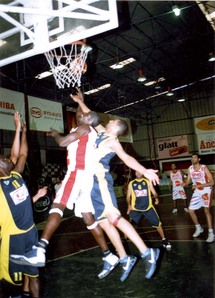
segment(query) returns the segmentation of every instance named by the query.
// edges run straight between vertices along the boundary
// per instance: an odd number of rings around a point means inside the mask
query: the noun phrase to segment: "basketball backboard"
[[[0,67],[47,51],[69,43],[87,38],[118,27],[118,22],[116,0],[35,0],[2,0],[0,6]]]

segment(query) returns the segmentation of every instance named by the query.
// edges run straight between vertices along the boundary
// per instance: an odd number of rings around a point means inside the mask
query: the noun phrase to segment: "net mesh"
[[[77,43],[74,43],[69,45],[58,47],[60,48],[50,50],[45,53],[46,58],[50,66],[56,82],[57,86],[60,88],[79,86],[81,85],[81,80],[82,74],[86,71],[85,66],[86,68],[86,61],[88,53],[92,48],[82,43],[81,44]]]

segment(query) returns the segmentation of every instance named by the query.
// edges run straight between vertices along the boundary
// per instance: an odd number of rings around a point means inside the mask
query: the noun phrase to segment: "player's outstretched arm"
[[[117,140],[113,139],[112,139],[109,144],[109,146],[118,156],[128,167],[143,174],[146,178],[150,180],[154,185],[159,184],[159,178],[157,174],[156,174],[158,171],[159,170],[147,169],[143,166],[134,158],[126,153],[119,142]]]
[[[14,170],[20,173],[21,173],[25,170],[24,169],[26,163],[28,152],[28,148],[26,132],[27,132],[26,124],[23,120],[22,122],[22,129],[21,142],[19,156],[18,160],[15,166]]]
[[[15,134],[11,150],[10,160],[14,163],[15,165],[19,157],[20,145],[20,136],[21,126],[20,115],[18,111],[17,110],[14,114],[14,120],[15,130]]]

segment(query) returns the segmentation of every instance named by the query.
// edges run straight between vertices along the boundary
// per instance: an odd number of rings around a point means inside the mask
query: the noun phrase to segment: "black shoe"
[[[167,238],[165,238],[162,240],[162,244],[165,249],[166,247],[166,250],[171,250],[171,245],[169,241],[168,242]]]

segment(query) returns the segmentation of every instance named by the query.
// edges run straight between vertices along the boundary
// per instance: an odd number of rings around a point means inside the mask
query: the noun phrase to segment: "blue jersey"
[[[32,205],[31,199],[24,181],[19,173],[12,171],[9,176],[0,178],[0,226],[2,239],[0,249],[0,280],[3,279],[12,284],[17,285],[22,285],[23,281],[23,273],[32,276],[38,276],[38,267],[24,266],[18,265],[9,261],[9,254],[24,254],[28,251],[37,243],[38,239],[37,229],[36,229],[33,218]]]

